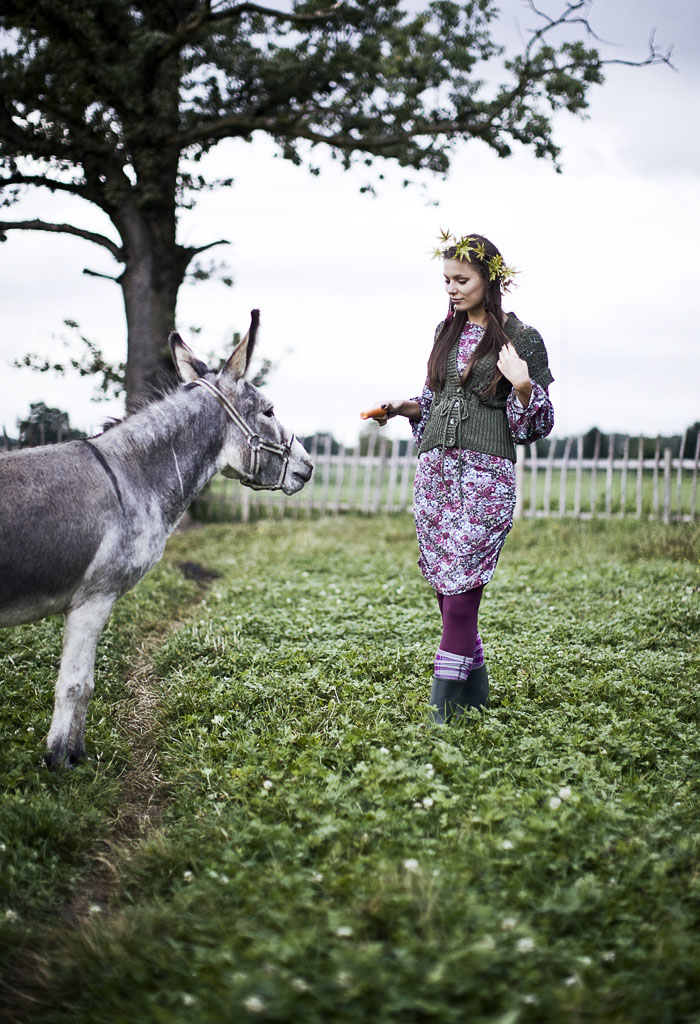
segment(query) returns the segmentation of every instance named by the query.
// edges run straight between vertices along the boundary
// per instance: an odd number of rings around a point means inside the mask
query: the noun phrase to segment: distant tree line
[[[628,442],[630,456],[637,457],[640,434],[606,433],[594,426],[582,435],[572,435],[571,454],[578,456],[578,437],[582,438],[582,457],[587,460],[595,457],[597,451],[598,458],[607,459],[610,455],[610,444],[614,445],[612,453],[614,458],[623,458],[626,444]],[[695,421],[683,434],[648,436],[643,437],[643,458],[653,458],[658,444],[661,451],[670,448],[672,457],[692,458],[695,454],[698,435],[700,431],[700,421]],[[554,458],[563,457],[569,437],[554,438],[555,449]],[[544,439],[536,442],[537,455],[549,455],[550,439]]]
[[[85,437],[85,433],[72,427],[67,413],[41,402],[31,403],[28,415],[17,421],[18,434],[16,438],[9,437],[4,428],[0,438],[0,450],[37,446]],[[570,440],[570,455],[578,457],[578,437],[582,437],[582,458],[591,459],[597,454],[600,459],[607,459],[613,443],[613,457],[622,458],[628,440],[630,456],[637,457],[639,434],[606,433],[594,426],[583,434],[552,439],[555,446],[554,458],[562,457]],[[658,444],[662,451],[670,447],[672,457],[694,458],[700,429],[700,421],[695,421],[684,433],[643,438],[643,458],[653,458]],[[330,431],[320,431],[299,438],[306,450],[338,456],[342,446]],[[345,446],[345,450],[354,453],[358,444],[360,454],[365,455],[369,452],[372,436],[385,437],[376,426],[370,425],[361,430],[356,445]],[[386,437],[385,450],[388,457],[394,453],[394,446],[398,444],[398,457],[404,456],[413,450],[413,440],[409,437],[397,440]],[[550,438],[536,442],[537,455],[544,457],[550,453]],[[268,372],[265,366],[261,372]]]

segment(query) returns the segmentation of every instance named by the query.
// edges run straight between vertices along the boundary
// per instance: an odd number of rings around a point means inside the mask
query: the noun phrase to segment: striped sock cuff
[[[473,666],[474,659],[470,657],[451,653],[438,648],[435,656],[434,669],[435,675],[443,679],[460,680],[466,680]]]
[[[476,669],[481,667],[485,664],[483,643],[480,635],[477,631],[476,642],[474,653],[473,664],[472,668]]]

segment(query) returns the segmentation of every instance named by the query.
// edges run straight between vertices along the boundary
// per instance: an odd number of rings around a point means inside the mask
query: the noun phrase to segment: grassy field
[[[4,688],[0,823],[0,1017],[26,1024],[106,1024],[402,1022],[671,1024],[700,1021],[700,715],[698,527],[623,522],[523,521],[517,523],[482,605],[482,629],[492,681],[492,710],[444,729],[427,728],[427,698],[438,631],[437,602],[418,574],[412,521],[399,516],[274,521],[195,528],[173,537],[163,562],[118,607],[97,651],[97,692],[88,719],[88,763],[53,776],[39,766],[60,647],[60,623],[53,620],[0,633],[0,667]]]

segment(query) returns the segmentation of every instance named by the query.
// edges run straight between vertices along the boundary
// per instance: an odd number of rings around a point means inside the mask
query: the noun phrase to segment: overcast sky
[[[422,386],[433,330],[446,308],[440,264],[428,257],[440,227],[486,234],[520,270],[518,287],[506,297],[505,306],[539,329],[549,350],[557,436],[597,426],[607,431],[675,433],[700,418],[697,294],[700,199],[700,4],[695,0],[594,0],[589,17],[599,36],[618,45],[602,47],[606,56],[632,60],[645,57],[651,28],[661,46],[673,43],[677,73],[664,66],[642,68],[610,67],[606,83],[592,92],[589,121],[558,114],[555,137],[562,148],[563,175],[524,149],[501,161],[479,142],[461,144],[447,180],[421,178],[427,187],[401,188],[404,174],[386,166],[345,172],[316,150],[324,172],[317,178],[279,158],[262,135],[251,144],[223,142],[207,161],[211,174],[236,178],[234,188],[203,196],[195,210],[182,215],[180,242],[199,245],[224,236],[233,243],[210,253],[228,262],[236,282],[232,290],[213,284],[184,287],[178,307],[178,329],[199,353],[220,352],[233,331],[246,328],[250,308],[261,307],[262,327],[258,353],[277,364],[266,388],[284,422],[300,434],[326,429],[348,444],[357,438],[360,410],[377,400],[414,396]],[[11,232],[0,250],[0,365],[2,369],[0,424],[12,435],[32,400],[67,409],[74,425],[93,430],[120,406],[90,402],[91,386],[10,368],[11,358],[29,351],[64,355],[62,320],[71,318],[115,360],[125,357],[125,323],[119,287],[82,274],[83,267],[114,274],[107,252],[69,236]],[[102,217],[80,202],[37,192],[7,212],[8,218],[36,216],[114,233]],[[534,21],[523,1],[502,0],[500,32],[507,43]],[[358,191],[381,170],[386,174],[374,198]],[[406,425],[392,422],[392,436],[405,436]],[[561,8],[556,0],[542,0],[550,13]]]

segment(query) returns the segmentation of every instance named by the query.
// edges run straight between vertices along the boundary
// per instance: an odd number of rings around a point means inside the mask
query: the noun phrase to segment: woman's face
[[[469,314],[482,310],[486,291],[486,281],[476,269],[473,264],[466,260],[446,259],[444,263],[444,275],[446,291],[454,306],[456,311],[464,311]]]

